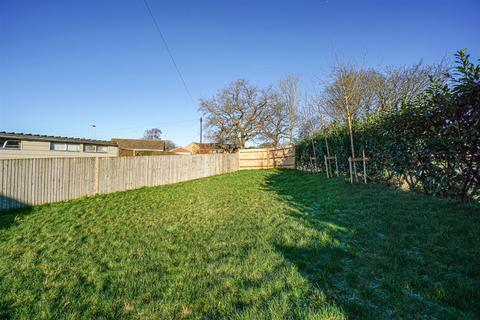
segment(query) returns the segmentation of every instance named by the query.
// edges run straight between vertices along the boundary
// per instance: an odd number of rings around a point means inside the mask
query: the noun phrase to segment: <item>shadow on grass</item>
[[[9,228],[22,218],[22,217],[32,213],[32,207],[23,203],[19,201],[0,194],[0,204],[3,204],[0,207],[0,230]],[[2,207],[12,208],[14,209],[3,210],[2,212]]]
[[[289,205],[289,218],[310,230],[298,240],[298,245],[289,241],[278,240],[275,247],[286,259],[295,265],[299,272],[317,288],[326,293],[328,299],[341,307],[349,318],[433,317],[462,315],[468,318],[480,314],[480,271],[477,267],[480,263],[479,253],[480,207],[475,204],[467,205],[418,194],[403,192],[397,189],[375,184],[349,184],[344,177],[328,179],[323,175],[306,173],[292,170],[278,170],[268,177],[265,188],[274,192]]]
[[[9,319],[13,318],[13,312],[14,314],[12,307],[11,307],[13,303],[10,301],[6,302],[2,301],[0,301],[0,319]]]

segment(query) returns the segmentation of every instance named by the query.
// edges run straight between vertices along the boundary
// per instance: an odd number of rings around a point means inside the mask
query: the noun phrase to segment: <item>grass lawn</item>
[[[342,178],[327,180],[324,176],[292,171],[269,170],[240,172],[167,186],[142,189],[48,205],[0,216],[0,318],[25,319],[113,319],[124,318],[141,319],[222,318],[245,319],[366,319],[472,319],[480,317],[480,206],[465,205],[376,185],[350,185]]]

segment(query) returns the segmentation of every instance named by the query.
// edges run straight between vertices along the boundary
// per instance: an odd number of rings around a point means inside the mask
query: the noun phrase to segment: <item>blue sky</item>
[[[198,99],[212,95],[233,80],[244,78],[260,86],[269,85],[288,73],[296,73],[301,77],[305,88],[309,88],[314,79],[326,77],[336,56],[348,61],[368,66],[402,65],[415,63],[420,60],[430,63],[449,57],[457,50],[466,47],[474,58],[480,58],[480,1],[342,1],[338,0],[318,1],[148,1],[195,101],[190,100],[169,58],[142,0],[25,1],[21,0],[0,0],[0,131],[10,131],[82,137],[92,137],[91,123],[97,125],[97,138],[126,137],[139,138],[147,128],[158,127],[164,131],[164,137],[183,145],[198,139]]]

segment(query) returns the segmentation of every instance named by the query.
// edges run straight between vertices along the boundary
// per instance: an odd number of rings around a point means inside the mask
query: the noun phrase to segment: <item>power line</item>
[[[123,131],[132,129],[136,129],[149,128],[168,125],[178,124],[195,122],[199,120],[196,119],[191,119],[187,120],[178,120],[174,121],[158,122],[156,124],[148,125],[143,125],[126,127],[115,129],[103,130],[97,131],[100,132],[106,132]]]
[[[154,124],[148,125],[142,125],[126,127],[123,127],[111,129],[96,130],[96,133],[113,133],[126,132],[133,131],[137,129],[149,128],[166,126],[170,125],[188,123],[196,122],[199,120],[197,119],[190,119],[188,120],[181,120],[162,122],[158,122]],[[88,132],[86,131],[76,131],[72,132],[68,132],[65,134],[70,135],[78,135],[85,134]]]
[[[156,19],[149,5],[148,4],[147,0],[143,0],[144,3],[150,15],[155,26],[157,31],[159,34],[164,45],[173,64],[175,68],[177,73],[180,78],[187,93],[193,105],[195,106],[195,103],[192,95],[176,62],[172,54],[165,38],[162,32],[161,31]]]

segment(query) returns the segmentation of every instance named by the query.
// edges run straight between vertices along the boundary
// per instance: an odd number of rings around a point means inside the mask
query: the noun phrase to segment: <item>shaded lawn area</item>
[[[25,319],[43,318],[156,319],[200,318],[267,319],[295,318],[300,319],[363,319],[478,318],[480,314],[480,208],[476,205],[465,205],[376,185],[349,185],[343,177],[327,180],[324,176],[289,170],[268,170],[240,172],[167,186],[148,188],[42,206],[0,217],[0,318]]]

